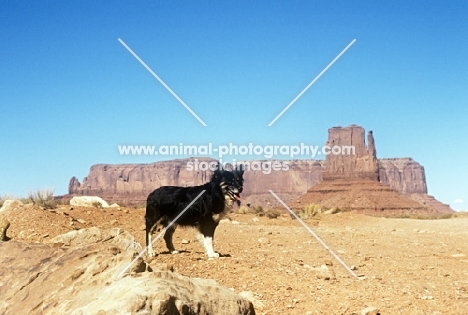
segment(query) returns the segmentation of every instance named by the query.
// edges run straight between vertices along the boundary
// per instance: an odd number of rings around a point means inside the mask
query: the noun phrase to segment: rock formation
[[[349,179],[368,180],[381,183],[417,201],[426,207],[438,208],[442,212],[452,211],[448,206],[439,202],[432,197],[427,195],[427,188],[424,167],[410,158],[377,159],[376,148],[372,131],[368,131],[366,145],[364,128],[356,125],[351,125],[345,128],[337,127],[329,129],[326,145],[330,154],[326,155],[326,160],[300,160],[280,161],[288,163],[290,169],[286,171],[273,171],[268,174],[262,171],[248,169],[244,174],[244,189],[242,196],[244,203],[271,205],[279,205],[274,197],[267,190],[272,190],[286,202],[293,200],[305,193],[323,180],[327,181]],[[158,162],[147,164],[98,164],[92,166],[88,175],[81,184],[74,176],[69,182],[69,195],[96,195],[112,202],[119,201],[129,204],[143,203],[150,192],[163,185],[172,185],[183,186],[200,185],[208,181],[212,174],[210,170],[189,170],[186,164],[194,158]],[[196,158],[201,162],[210,162],[215,160],[210,158]],[[247,161],[262,163],[267,161]]]
[[[141,203],[145,201],[149,193],[160,186],[167,185],[184,186],[201,185],[207,182],[213,173],[209,170],[204,171],[187,170],[187,162],[195,159],[178,159],[176,160],[159,162],[148,164],[117,164],[113,165],[103,164],[92,165],[88,175],[81,184],[75,176],[70,180],[69,189],[69,195],[97,195],[109,201],[121,201],[133,203]],[[322,161],[306,160],[288,161],[290,170],[267,173],[262,171],[252,170],[248,168],[244,174],[245,183],[242,198],[253,197],[268,193],[267,187],[279,193],[291,194],[297,196],[303,194],[312,186],[322,181]],[[216,160],[207,158],[197,158],[201,161],[211,162]],[[262,163],[268,161],[249,161],[249,163],[256,162]]]
[[[100,208],[108,208],[110,207],[108,203],[104,200],[101,198],[97,196],[74,196],[70,201],[70,205],[75,206],[88,206]]]
[[[337,127],[329,129],[329,138],[327,142],[327,146],[353,146],[355,150],[355,155],[332,154],[327,155],[324,169],[323,182],[310,188],[308,192],[290,206],[298,208],[310,203],[319,204],[326,208],[338,208],[372,214],[385,215],[426,214],[448,213],[453,211],[447,206],[437,201],[432,197],[427,195],[427,188],[425,178],[424,168],[410,158],[390,159],[377,159],[374,139],[371,130],[368,134],[368,146],[366,147],[364,140],[364,128],[354,125],[345,128]]]
[[[375,180],[379,181],[379,169],[375,146],[372,131],[368,132],[368,147],[366,147],[363,128],[356,125],[352,125],[345,128],[339,127],[335,127],[328,130],[328,140],[326,144],[330,148],[331,154],[326,155],[326,167],[324,171],[324,180],[328,180],[348,178],[355,178]],[[334,155],[334,152],[339,153]]]
[[[391,159],[379,159],[379,176],[382,183],[391,187],[401,193],[406,194],[419,193],[423,194],[427,193],[426,181],[424,167],[422,166],[411,158],[395,158]]]
[[[93,228],[95,231],[85,231],[78,235],[78,231],[73,231],[55,239],[58,243],[52,245],[11,241],[2,243],[0,247],[0,278],[2,282],[0,289],[0,314],[97,314],[101,315],[112,314],[152,314],[156,315],[171,314],[189,314],[193,315],[226,314],[255,315],[252,303],[212,280],[189,278],[171,271],[169,267],[138,260],[121,279],[116,276],[131,262],[140,245],[135,247],[135,241],[130,234],[119,229],[108,231]],[[74,245],[69,247],[63,245],[65,241]],[[86,239],[87,234],[91,239]]]

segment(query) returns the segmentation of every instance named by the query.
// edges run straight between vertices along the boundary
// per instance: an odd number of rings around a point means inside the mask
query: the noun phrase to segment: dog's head
[[[240,194],[243,190],[243,175],[244,171],[241,165],[240,167],[231,171],[226,170],[219,168],[214,172],[213,177],[219,184],[221,188],[225,198],[226,202],[231,206],[235,201],[239,206],[240,202]]]

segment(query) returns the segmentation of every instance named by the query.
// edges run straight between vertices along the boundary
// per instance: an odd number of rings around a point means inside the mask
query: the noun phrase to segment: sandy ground
[[[160,254],[154,260],[172,265],[176,272],[192,277],[211,278],[236,292],[250,291],[257,300],[256,314],[361,314],[361,310],[369,306],[379,309],[381,314],[468,314],[468,216],[436,220],[394,219],[371,217],[353,213],[339,213],[319,216],[306,222],[341,259],[354,269],[359,278],[355,278],[326,251],[299,222],[285,214],[277,219],[259,218],[249,214],[230,214],[230,220],[223,220],[216,231],[214,247],[223,257],[213,260],[207,260],[203,252],[203,247],[196,239],[194,230],[178,228],[174,236],[174,244],[182,252],[174,256],[167,253],[162,239],[156,241],[155,248]],[[119,227],[131,232],[143,245],[144,239],[144,209],[102,209],[61,206],[54,210],[44,210],[29,206],[9,218],[11,225],[7,235],[16,240],[45,242],[56,235],[75,229],[97,226],[104,228]]]

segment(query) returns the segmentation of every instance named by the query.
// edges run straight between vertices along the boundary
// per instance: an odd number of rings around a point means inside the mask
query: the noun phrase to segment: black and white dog
[[[214,250],[212,244],[215,230],[220,220],[229,213],[234,202],[240,203],[240,194],[243,189],[243,171],[242,167],[229,171],[222,169],[218,163],[218,168],[214,173],[210,181],[203,185],[191,187],[164,186],[157,189],[150,194],[147,199],[146,213],[145,217],[146,225],[146,245],[148,249],[148,256],[157,256],[152,246],[152,233],[160,227],[166,228],[204,189],[205,193],[198,198],[177,220],[177,221],[166,230],[164,237],[165,242],[168,249],[171,253],[178,253],[173,244],[172,238],[176,225],[197,227],[198,233],[198,238],[203,245],[209,258],[220,257]]]

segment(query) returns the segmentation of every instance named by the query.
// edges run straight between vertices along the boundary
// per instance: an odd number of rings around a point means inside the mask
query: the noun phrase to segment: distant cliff
[[[392,188],[398,192],[409,196],[421,203],[427,202],[433,204],[433,200],[425,197],[427,193],[427,188],[424,167],[410,158],[377,159],[376,148],[372,132],[368,132],[366,147],[364,130],[361,126],[352,125],[345,128],[337,127],[329,129],[327,145],[331,147],[336,146],[354,146],[355,154],[348,155],[340,154],[328,154],[326,160],[299,160],[281,161],[289,164],[289,171],[273,171],[269,174],[259,171],[247,169],[244,175],[245,182],[242,197],[247,202],[253,203],[274,202],[267,190],[273,190],[284,199],[291,200],[308,192],[311,188],[324,180],[363,179],[379,182]],[[98,195],[110,201],[122,201],[128,203],[137,203],[144,202],[149,193],[158,187],[166,185],[185,186],[200,185],[208,181],[213,173],[209,170],[203,171],[199,170],[195,171],[187,169],[187,162],[194,160],[191,158],[157,162],[148,164],[98,164],[92,166],[88,175],[81,183],[75,176],[70,181],[68,190],[70,195]],[[215,160],[210,158],[197,158],[200,162],[204,161],[209,162]],[[255,161],[260,163],[265,161]]]
[[[149,193],[160,186],[168,185],[183,186],[200,185],[208,181],[213,172],[209,171],[188,171],[186,166],[189,159],[178,159],[147,164],[98,164],[92,166],[88,175],[81,183],[75,176],[71,178],[68,189],[69,195],[97,195],[112,201],[123,201],[132,203],[145,201]],[[270,189],[280,194],[288,194],[292,197],[305,194],[309,188],[321,182],[323,177],[325,161],[317,160],[295,160],[288,161],[290,170],[265,174],[261,171],[246,171],[244,175],[245,183],[243,198],[255,200],[255,195],[269,195],[268,190]],[[417,193],[426,193],[427,189],[425,178],[424,169],[421,165],[409,158],[400,159],[378,159],[378,169],[381,182],[402,193],[408,194]],[[212,159],[199,158],[200,161],[212,161]]]
[[[427,193],[427,189],[424,166],[422,166],[411,158],[395,158],[391,159],[379,159],[379,172],[380,182],[393,188],[403,194],[422,193]]]
[[[200,185],[208,182],[212,174],[211,170],[203,171],[187,171],[187,163],[194,159],[176,159],[176,160],[157,162],[149,164],[98,164],[91,167],[88,176],[84,178],[82,183],[74,176],[70,181],[68,190],[70,195],[98,195],[113,201],[128,201],[133,202],[144,201],[150,192],[159,187],[167,185],[182,186]],[[323,161],[305,160],[288,161],[290,170],[284,171],[276,171],[266,174],[262,171],[251,170],[247,169],[244,175],[245,182],[242,197],[246,197],[268,193],[268,189],[281,193],[297,195],[303,194],[312,186],[322,181]],[[196,158],[200,161],[215,161],[209,158]],[[256,161],[261,163],[267,161]]]

